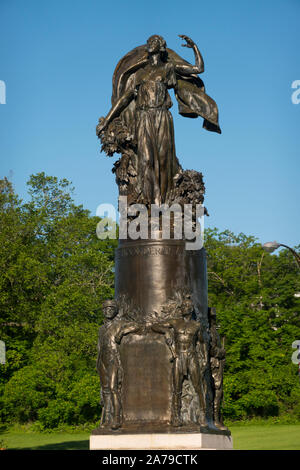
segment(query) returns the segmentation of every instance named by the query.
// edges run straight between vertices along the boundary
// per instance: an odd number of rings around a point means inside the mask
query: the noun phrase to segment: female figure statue
[[[97,128],[97,135],[103,140],[103,133],[113,121],[120,117],[124,125],[134,137],[136,144],[134,156],[131,160],[131,165],[136,172],[137,184],[143,194],[143,201],[149,204],[154,203],[158,205],[165,203],[174,185],[174,178],[181,170],[175,151],[173,120],[169,109],[173,105],[167,89],[174,88],[181,114],[193,117],[201,115],[208,119],[206,128],[219,132],[217,109],[215,102],[204,93],[203,82],[196,76],[204,71],[203,59],[197,46],[188,36],[180,35],[187,43],[182,45],[193,49],[195,56],[195,65],[189,64],[172,51],[166,48],[166,41],[160,35],[153,35],[147,40],[146,51],[144,46],[135,49],[125,56],[118,64],[113,79],[113,106],[105,118],[100,118]]]

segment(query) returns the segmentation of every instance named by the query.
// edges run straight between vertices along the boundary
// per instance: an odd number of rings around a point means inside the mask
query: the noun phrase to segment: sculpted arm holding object
[[[107,115],[106,118],[100,118],[96,130],[97,135],[100,136],[101,132],[105,129],[112,120],[120,115],[123,110],[127,107],[132,100],[134,96],[134,90],[130,89],[121,96],[111,109]]]
[[[123,336],[127,335],[131,333],[136,333],[140,332],[141,328],[140,327],[137,323],[129,323],[124,325],[115,337],[115,339],[116,343],[120,344],[123,337]]]
[[[169,329],[173,328],[172,324],[168,322],[163,322],[165,323],[157,324],[153,324],[151,327],[154,332],[160,333],[165,335],[165,340],[171,352],[172,356],[171,362],[172,361],[178,357],[176,352],[176,348],[175,348],[173,335]]]
[[[152,324],[151,327],[153,331],[158,333],[165,334],[167,333],[172,326],[169,322],[165,322],[157,324]]]

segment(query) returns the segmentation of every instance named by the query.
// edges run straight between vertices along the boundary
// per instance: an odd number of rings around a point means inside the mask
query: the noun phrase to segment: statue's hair
[[[155,34],[155,35],[150,36],[147,41],[147,43],[152,39],[157,38],[159,39],[160,45],[160,51],[162,52],[166,52],[166,42],[164,38],[162,36],[158,35]]]
[[[104,308],[109,306],[113,306],[116,307],[117,305],[117,303],[115,299],[106,299],[108,300],[104,300],[102,304],[103,309]]]

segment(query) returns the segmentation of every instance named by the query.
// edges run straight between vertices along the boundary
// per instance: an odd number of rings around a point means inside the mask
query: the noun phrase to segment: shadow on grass
[[[15,447],[10,450],[89,450],[89,440],[84,440],[80,441],[69,441],[58,443],[54,443],[37,446],[25,447],[21,447],[19,448]]]

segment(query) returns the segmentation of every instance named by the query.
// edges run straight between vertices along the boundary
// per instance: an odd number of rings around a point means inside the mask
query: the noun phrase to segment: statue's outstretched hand
[[[183,47],[193,48],[195,44],[193,40],[187,36],[185,35],[177,35],[180,37],[187,42],[185,43],[187,44],[182,44],[182,48]]]

